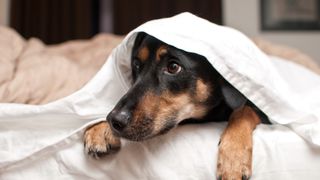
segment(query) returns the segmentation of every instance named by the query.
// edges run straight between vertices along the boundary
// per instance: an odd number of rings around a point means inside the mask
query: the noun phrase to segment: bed
[[[194,179],[207,179],[215,174],[216,163],[217,145],[225,123],[210,123],[205,126],[201,125],[191,125],[180,127],[156,139],[139,143],[130,142],[123,140],[124,146],[119,154],[98,160],[91,159],[84,155],[82,143],[82,130],[74,134],[68,128],[61,130],[59,126],[50,128],[53,131],[30,134],[30,136],[16,142],[1,140],[0,147],[0,179],[19,179],[23,178],[42,179]],[[0,26],[0,101],[3,107],[7,105],[11,108],[16,107],[5,103],[30,104],[26,106],[18,106],[22,116],[17,116],[10,112],[6,120],[9,124],[10,117],[23,121],[33,123],[32,118],[22,117],[29,114],[28,109],[34,109],[33,113],[50,106],[49,111],[55,112],[55,103],[65,96],[70,100],[76,100],[72,94],[77,94],[78,90],[90,85],[90,81],[104,64],[107,57],[116,46],[122,41],[124,37],[107,34],[100,34],[88,40],[77,40],[49,46],[34,38],[26,40],[11,29]],[[309,144],[289,128],[279,125],[259,125],[254,134],[253,173],[252,179],[320,179],[320,151],[318,147]],[[259,48],[272,57],[281,61],[292,61],[292,66],[303,65],[303,71],[310,70],[320,75],[320,68],[310,57],[295,49],[275,44],[262,39],[252,39]],[[70,117],[78,120],[79,127],[92,124],[105,114],[99,114],[99,118],[89,116],[85,119]],[[27,148],[47,147],[38,149],[30,154],[16,150],[8,154],[9,148],[22,146],[25,142]],[[13,126],[0,127],[0,134],[11,130],[14,138],[14,130],[22,128],[15,124],[10,124]],[[56,143],[48,145],[44,137],[49,138],[51,133],[62,133],[49,141]],[[58,116],[53,114],[40,117],[46,119],[53,119]],[[41,124],[34,124],[35,129],[48,126]],[[78,109],[81,105],[69,108],[73,110]],[[46,170],[45,167],[51,167],[55,170]],[[67,141],[59,138],[67,136]],[[64,111],[66,118],[69,111]],[[33,129],[26,129],[26,131],[33,131]],[[96,107],[99,103],[91,105]],[[68,123],[57,120],[60,123]],[[86,102],[91,103],[89,98]]]

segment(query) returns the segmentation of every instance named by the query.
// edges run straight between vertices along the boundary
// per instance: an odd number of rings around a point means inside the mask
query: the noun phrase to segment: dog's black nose
[[[126,111],[112,111],[108,116],[107,118],[112,128],[119,133],[120,132],[127,126],[129,122],[131,117],[130,112]]]

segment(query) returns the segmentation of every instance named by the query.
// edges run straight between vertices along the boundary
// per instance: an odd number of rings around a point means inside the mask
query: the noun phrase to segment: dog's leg
[[[252,153],[252,133],[256,126],[260,123],[260,119],[252,108],[248,106],[244,106],[234,111],[229,120],[228,126],[227,127],[222,134],[219,146],[218,162],[217,169],[217,178],[223,180],[228,180],[249,179],[251,175]]]
[[[95,124],[87,129],[84,134],[84,141],[85,151],[90,155],[95,158],[98,158],[108,154],[112,154],[115,153],[120,150],[121,145],[120,140],[119,138],[114,136],[112,133],[108,123],[106,121]]]

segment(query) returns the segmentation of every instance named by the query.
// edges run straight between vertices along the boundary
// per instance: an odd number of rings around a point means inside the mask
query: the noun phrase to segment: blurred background
[[[263,38],[278,43],[297,48],[309,55],[320,64],[320,0],[214,0],[163,0],[159,1],[145,0],[33,0],[0,0],[0,25],[8,26],[13,28],[26,38],[35,37],[39,38],[48,44],[60,43],[72,39],[87,39],[101,32],[123,35],[144,22],[153,19],[171,16],[181,12],[188,11],[193,13],[215,23],[233,27],[241,31],[250,37],[256,37]]]

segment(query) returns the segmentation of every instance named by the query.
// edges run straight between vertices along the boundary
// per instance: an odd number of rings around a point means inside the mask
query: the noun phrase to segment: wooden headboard
[[[221,0],[161,0],[158,1],[154,0],[80,0],[30,0],[26,1],[22,0],[11,0],[10,21],[10,25],[25,38],[37,37],[49,44],[59,43],[67,40],[76,39],[86,39],[100,32],[101,28],[100,26],[104,20],[100,17],[106,12],[102,12],[107,10],[110,16],[111,22],[109,26],[112,26],[109,32],[121,35],[126,34],[133,29],[143,23],[149,20],[154,19],[171,16],[186,11],[188,11],[218,24],[222,24],[222,4]],[[108,8],[103,7],[108,6]]]
[[[183,12],[187,11],[197,15],[210,21],[218,24],[222,24],[222,7],[221,0],[163,0],[158,1],[152,0],[113,0],[113,30],[115,34],[126,34],[130,31],[136,27],[149,20],[172,16],[177,14]]]

